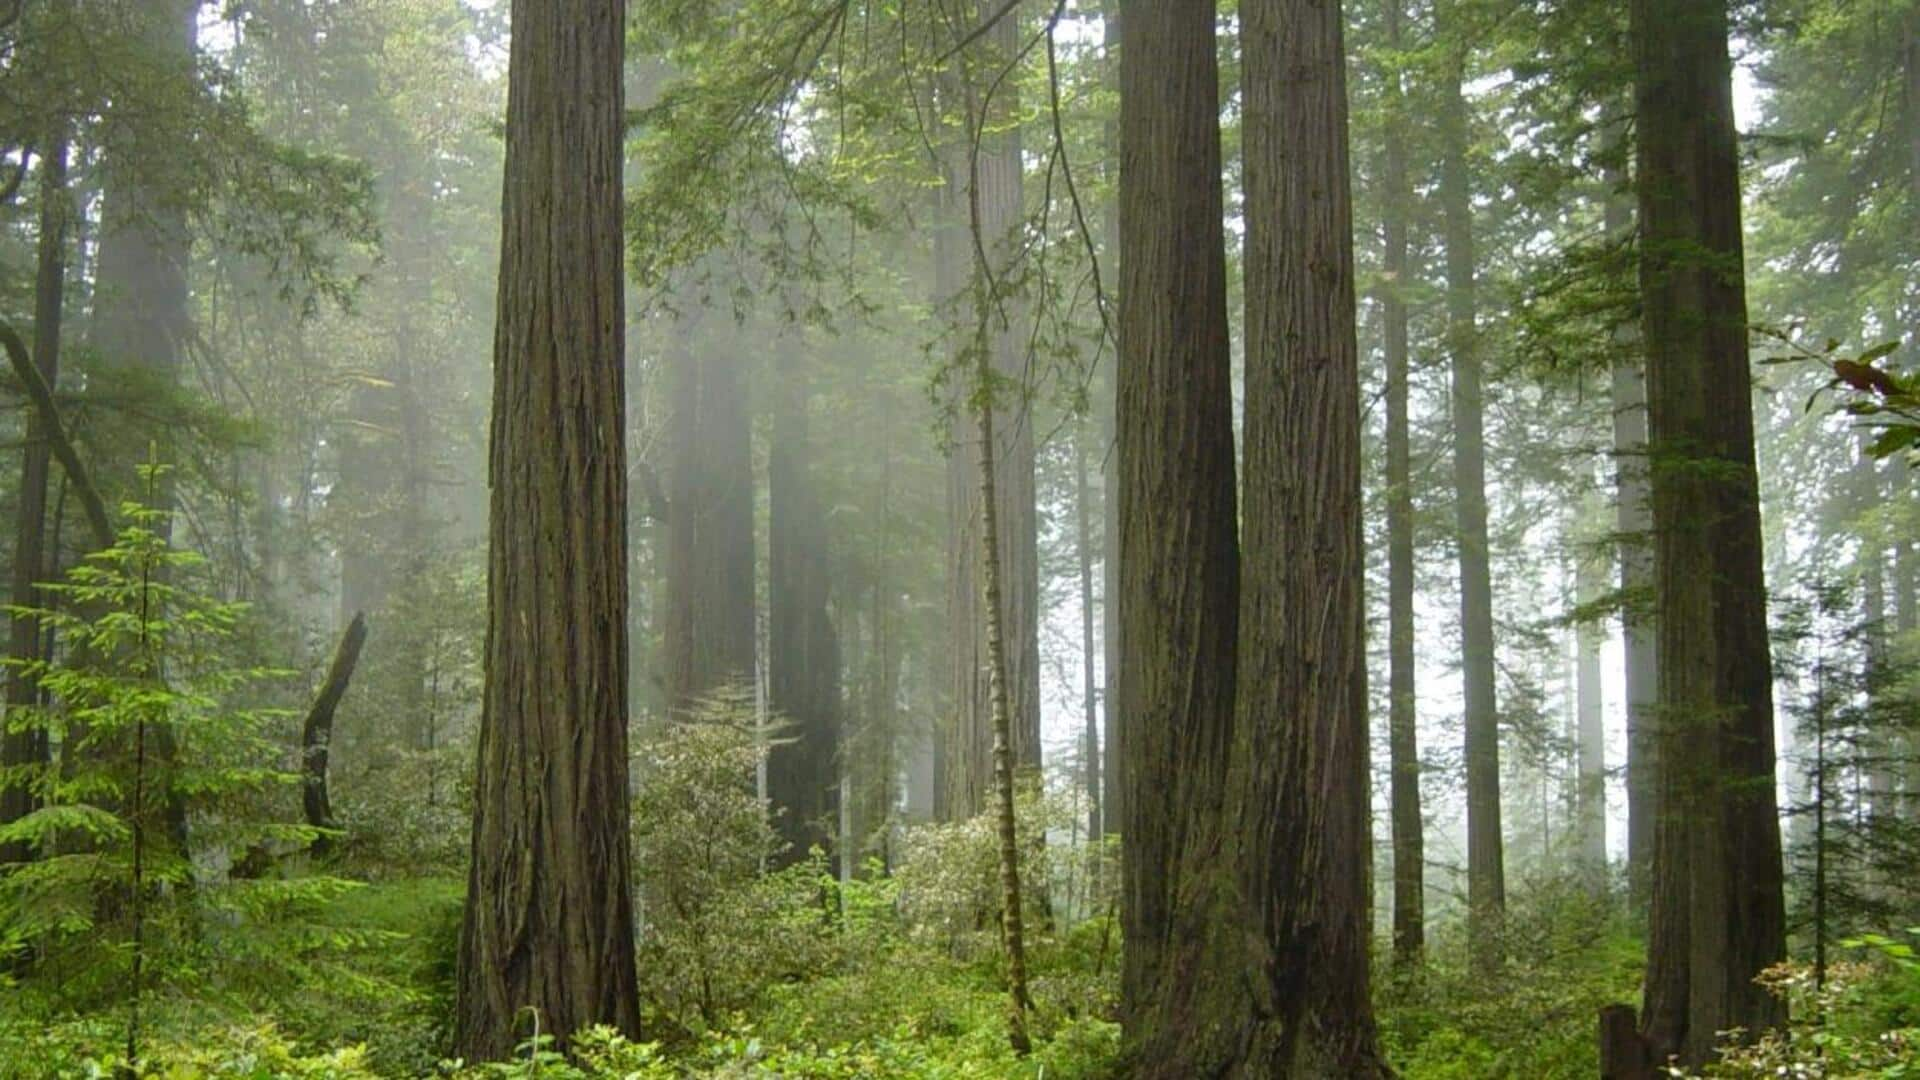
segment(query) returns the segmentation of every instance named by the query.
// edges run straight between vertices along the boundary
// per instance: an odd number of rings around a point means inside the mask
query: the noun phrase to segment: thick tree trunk
[[[1631,15],[1636,88],[1643,328],[1646,345],[1660,680],[1657,733],[1660,760],[1643,1030],[1657,1055],[1676,1054],[1694,1066],[1711,1058],[1719,1031],[1739,1027],[1750,1039],[1783,1023],[1783,1005],[1752,980],[1784,955],[1782,868],[1776,803],[1772,703],[1742,261],[1739,164],[1724,6],[1687,0],[1633,0]]]
[[[68,143],[63,124],[41,158],[32,362],[47,388],[57,385],[65,291],[67,234],[71,208],[67,187]],[[28,411],[12,562],[11,602],[20,609],[45,604],[37,585],[49,577],[46,539],[48,487],[52,455],[46,420],[38,410]],[[45,770],[51,762],[47,729],[38,725],[14,732],[0,723],[0,776],[12,770]],[[16,613],[11,619],[8,657],[13,665],[25,665],[41,657],[42,628],[37,617]],[[40,807],[40,799],[28,780],[0,786],[0,826],[16,821]],[[28,708],[40,701],[39,688],[23,666],[12,666],[6,679],[6,712]],[[0,865],[28,860],[35,854],[25,843],[0,846]]]
[[[133,371],[163,393],[177,390],[193,324],[188,274],[192,240],[179,195],[168,186],[186,181],[177,175],[152,182],[146,174],[169,153],[135,120],[123,157],[134,166],[108,170],[109,183],[103,200],[92,342],[107,364]],[[166,464],[178,464],[177,434],[171,425],[135,422],[120,433],[114,466],[95,475],[100,488],[142,498],[163,514],[158,530],[171,540],[177,476],[166,472],[149,488],[136,488],[135,468],[151,458]],[[140,8],[138,29],[178,92],[194,84],[199,0],[158,0]],[[186,852],[188,822],[184,794],[169,785],[163,794],[164,830],[177,852]],[[150,737],[159,775],[171,775],[177,747],[171,725],[160,724]]]
[[[669,413],[667,420],[668,490],[664,648],[664,681],[670,708],[682,711],[728,685],[750,688],[756,675],[756,618],[754,501],[749,422],[739,343],[724,314],[711,314],[682,325],[682,336],[670,347],[667,362]]]
[[[837,632],[828,612],[831,573],[824,522],[814,490],[809,433],[806,378],[797,349],[785,353],[769,453],[769,704],[781,726],[766,763],[767,795],[778,818],[775,824],[789,847],[775,861],[782,866],[806,858],[812,846],[833,851],[839,816],[841,659]],[[853,838],[842,835],[838,847],[849,849]]]
[[[1468,108],[1462,86],[1464,54],[1457,52],[1448,62],[1438,119],[1442,138],[1441,197],[1444,218],[1447,310],[1446,343],[1452,366],[1452,415],[1454,434],[1454,487],[1461,598],[1462,654],[1468,849],[1468,915],[1471,961],[1483,973],[1499,967],[1502,957],[1500,924],[1505,906],[1495,654],[1485,482],[1483,366],[1478,343],[1475,251],[1469,166]]]
[[[1415,583],[1409,406],[1409,320],[1405,291],[1410,284],[1407,214],[1411,196],[1407,172],[1405,105],[1397,69],[1389,74],[1387,130],[1382,179],[1385,280],[1380,288],[1386,363],[1386,488],[1389,578],[1388,603],[1390,814],[1393,861],[1393,953],[1396,964],[1419,965],[1424,951],[1424,846],[1416,713],[1414,600]],[[1389,49],[1402,47],[1403,0],[1385,0],[1384,25]]]
[[[469,1060],[502,1059],[530,1032],[529,1017],[562,1041],[588,1024],[610,1024],[632,1037],[638,1034],[628,822],[626,469],[622,275],[623,0],[513,0],[505,191],[490,453],[489,617],[470,870],[458,968],[454,1047]]]
[[[1233,793],[1223,825],[1238,832],[1250,952],[1254,1036],[1235,1073],[1257,1077],[1384,1077],[1390,1074],[1377,1045],[1369,988],[1371,832],[1362,524],[1361,427],[1342,5],[1324,0],[1243,0],[1241,42],[1246,234],[1246,469]]]
[[[951,814],[963,818],[988,811],[992,780],[988,660],[981,586],[974,578],[986,515],[977,500],[979,460],[990,455],[997,461],[995,518],[1004,574],[1002,593],[1013,751],[1016,771],[1037,775],[1040,764],[1039,689],[1039,597],[1034,435],[1025,391],[1034,384],[1027,353],[1026,306],[1013,279],[1020,273],[1024,211],[1021,146],[1012,81],[997,78],[1020,47],[1018,11],[1001,12],[1002,3],[982,0],[973,7],[976,19],[999,18],[967,51],[962,80],[967,137],[955,163],[963,203],[956,206],[970,233],[958,238],[971,273],[964,278],[969,304],[966,314],[984,333],[969,346],[988,350],[995,379],[1019,392],[1004,395],[996,447],[986,448],[956,435],[949,466],[950,562],[950,626],[953,637],[955,737],[949,754]]]
[[[1241,1039],[1206,1004],[1213,995],[1245,995],[1239,970],[1210,965],[1210,958],[1245,946],[1240,932],[1216,918],[1217,895],[1233,889],[1218,830],[1233,731],[1239,570],[1222,200],[1214,4],[1209,0],[1168,0],[1130,8],[1121,24],[1121,365],[1118,386],[1119,699],[1124,774],[1122,1011],[1137,1077],[1191,1077]]]

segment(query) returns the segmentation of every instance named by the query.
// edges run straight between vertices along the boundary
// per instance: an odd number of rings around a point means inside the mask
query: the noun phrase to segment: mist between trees
[[[18,0],[0,5],[0,452],[10,602],[0,743],[0,1076],[300,1077],[1413,1077],[1894,1076],[1920,1058],[1920,638],[1913,459],[1920,441],[1920,4],[1913,0],[1239,0],[737,0]]]

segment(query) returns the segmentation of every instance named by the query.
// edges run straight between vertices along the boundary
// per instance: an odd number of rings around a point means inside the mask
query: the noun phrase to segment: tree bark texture
[[[470,870],[458,967],[454,1046],[467,1059],[502,1059],[530,1032],[529,1010],[542,1030],[563,1040],[587,1024],[607,1023],[634,1037],[638,1032],[628,825],[626,475],[622,204],[624,3],[620,0],[513,0],[504,207],[490,454],[489,614]]]
[[[1239,971],[1208,966],[1209,954],[1241,943],[1239,934],[1216,919],[1216,897],[1233,889],[1232,868],[1218,834],[1233,726],[1239,570],[1219,138],[1215,8],[1211,0],[1169,0],[1130,8],[1121,24],[1121,353],[1118,387],[1119,700],[1124,778],[1122,1006],[1136,1077],[1204,1076],[1189,1065],[1238,1037],[1221,1030],[1205,999],[1240,987]]]
[[[1390,1074],[1377,1046],[1369,989],[1371,832],[1362,527],[1361,427],[1342,7],[1336,0],[1243,0],[1241,37],[1246,236],[1246,406],[1237,722],[1230,808],[1223,824],[1239,833],[1242,896],[1248,906],[1254,1038],[1236,1074],[1259,1077],[1383,1077]]]
[[[1633,0],[1630,13],[1635,71],[1643,326],[1646,350],[1660,685],[1656,725],[1659,759],[1644,1031],[1657,1057],[1675,1053],[1694,1066],[1711,1058],[1719,1030],[1743,1028],[1749,1039],[1784,1022],[1783,1006],[1752,979],[1785,955],[1781,852],[1775,795],[1774,733],[1743,277],[1739,164],[1724,6],[1692,0]]]
[[[1443,142],[1440,180],[1446,268],[1446,344],[1451,360],[1455,511],[1460,580],[1468,857],[1468,911],[1470,960],[1483,974],[1501,963],[1501,921],[1505,905],[1495,648],[1486,503],[1483,368],[1478,339],[1468,111],[1462,85],[1464,52],[1457,47],[1447,66],[1438,122]]]
[[[824,521],[813,485],[806,378],[796,349],[785,353],[769,453],[769,705],[781,726],[766,763],[767,795],[778,816],[776,824],[788,847],[775,861],[784,865],[806,858],[811,847],[834,850],[839,813],[841,661],[839,639],[828,610],[831,568]],[[839,845],[851,844],[852,837],[841,836]]]
[[[1388,599],[1390,822],[1393,862],[1393,954],[1397,964],[1418,965],[1424,951],[1424,846],[1416,708],[1414,514],[1412,493],[1409,404],[1410,349],[1408,308],[1404,292],[1410,284],[1407,210],[1412,198],[1407,172],[1405,102],[1396,70],[1387,82],[1387,133],[1382,173],[1385,280],[1380,288],[1386,368],[1386,510],[1388,533]],[[1383,21],[1389,49],[1402,47],[1403,0],[1385,0]]]

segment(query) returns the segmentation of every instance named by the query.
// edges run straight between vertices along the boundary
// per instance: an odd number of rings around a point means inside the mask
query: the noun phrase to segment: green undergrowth
[[[663,1041],[634,1044],[602,1031],[584,1038],[572,1062],[541,1046],[526,1046],[516,1061],[471,1067],[448,1060],[446,1018],[450,1016],[462,886],[457,880],[390,880],[354,889],[336,900],[319,920],[369,945],[342,951],[308,981],[256,981],[241,970],[206,968],[197,984],[169,980],[143,1004],[142,1077],[349,1080],[377,1077],[544,1077],[550,1080],[660,1080],[702,1077],[1041,1079],[1109,1076],[1118,1047],[1118,1026],[1106,1019],[1118,943],[1099,920],[1036,941],[1033,955],[1036,1050],[1022,1059],[1007,1044],[1004,983],[991,957],[961,959],[917,942],[873,908],[889,906],[890,886],[855,885],[843,908],[849,941],[830,971],[774,984],[753,1004],[697,1032],[669,1027],[649,1016],[649,1032],[672,1032]],[[0,1077],[108,1077],[121,1059],[127,1027],[124,1008],[109,1000],[64,998],[32,978],[0,994]]]

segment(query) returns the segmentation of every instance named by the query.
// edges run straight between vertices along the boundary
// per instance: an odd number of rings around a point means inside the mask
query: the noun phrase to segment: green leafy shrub
[[[687,1034],[723,1027],[730,1015],[755,1003],[768,987],[830,968],[836,957],[825,856],[817,852],[789,868],[769,873],[764,869],[784,848],[754,783],[766,751],[766,740],[758,736],[752,700],[738,690],[722,693],[642,739],[636,751],[643,775],[632,809],[634,873],[640,897],[638,945],[643,997],[654,1022]]]
[[[1829,966],[1824,981],[1816,979],[1812,967],[1795,963],[1777,965],[1762,977],[1767,987],[1789,1003],[1789,1024],[1784,1030],[1769,1033],[1752,1045],[1729,1049],[1721,1059],[1697,1075],[1678,1071],[1674,1075],[1749,1080],[1782,1077],[1861,1078],[1892,1080],[1920,1077],[1920,1017],[1913,1010],[1920,997],[1920,964],[1907,942],[1874,935],[1851,942],[1859,951],[1856,958]]]

